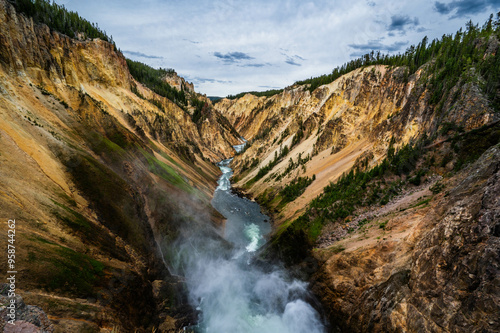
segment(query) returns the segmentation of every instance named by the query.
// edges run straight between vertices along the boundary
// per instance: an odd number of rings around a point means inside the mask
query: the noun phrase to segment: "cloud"
[[[196,83],[215,83],[224,84],[228,84],[232,83],[232,81],[224,80],[220,80],[208,78],[204,78],[198,77],[191,78],[187,76],[185,76],[186,79],[192,81]]]
[[[267,89],[280,89],[283,87],[272,86],[264,85],[260,85],[257,87]]]
[[[198,41],[194,41],[189,39],[184,38],[183,40],[189,42],[193,44],[200,44],[202,43]]]
[[[410,42],[404,41],[395,42],[391,44],[387,45],[380,42],[380,40],[372,40],[364,44],[349,44],[348,46],[355,50],[359,52],[354,52],[349,55],[353,57],[361,56],[373,50],[378,51],[396,52],[400,50]]]
[[[329,0],[303,1],[299,0],[211,1],[182,1],[152,0],[143,1],[121,0],[88,0],[84,1],[66,0],[54,0],[59,4],[63,3],[71,10],[77,12],[91,22],[98,22],[100,27],[112,35],[121,50],[140,51],[124,55],[155,67],[174,68],[178,73],[200,78],[196,88],[199,92],[221,96],[254,90],[260,85],[287,86],[298,80],[324,74],[352,59],[352,54],[361,55],[374,49],[385,53],[402,52],[411,44],[418,44],[425,33],[430,40],[456,31],[470,18],[474,23],[483,22],[489,13],[498,8],[498,0],[433,0],[393,1],[371,0],[337,0],[334,7]],[[464,19],[454,20],[449,18],[469,10],[476,12],[485,7],[489,9]],[[232,84],[220,82],[226,80]]]
[[[299,63],[295,62],[292,58],[288,58],[285,62],[285,63],[296,66],[303,66]]]
[[[449,18],[458,18],[475,14],[483,12],[490,9],[496,11],[500,5],[499,0],[454,0],[447,4],[442,2],[436,1],[434,4],[434,10],[440,14],[445,15],[455,12],[456,13]]]
[[[241,52],[231,52],[224,54],[223,54],[219,52],[214,52],[214,56],[218,58],[223,60],[224,62],[229,64],[232,63],[238,62],[242,60],[250,60],[254,59],[254,58],[245,53]]]
[[[258,68],[267,66],[271,66],[271,64],[267,63],[265,64],[261,63],[258,63],[254,64],[249,64],[237,65],[240,67],[253,67]]]
[[[164,59],[164,57],[156,56],[152,55],[148,55],[140,52],[130,51],[125,50],[121,52],[129,55],[139,57],[151,59]]]
[[[283,52],[280,53],[286,57],[285,63],[295,66],[302,66],[302,64],[298,62],[299,60],[302,61],[307,60],[302,57],[298,55],[295,55],[291,56]],[[286,50],[281,49],[284,51]]]
[[[441,14],[448,14],[451,10],[450,6],[444,3],[443,3],[436,1],[434,7],[435,11],[436,11]]]
[[[389,31],[394,31],[396,30],[401,32],[405,32],[405,31],[408,26],[410,27],[419,25],[419,21],[417,17],[414,17],[413,19],[406,15],[393,15],[391,18],[391,22],[388,28]]]

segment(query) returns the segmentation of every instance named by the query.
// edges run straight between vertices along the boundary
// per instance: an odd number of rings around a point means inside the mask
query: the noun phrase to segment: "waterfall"
[[[231,159],[218,163],[222,173],[211,204],[227,219],[223,235],[227,243],[216,237],[208,237],[202,233],[198,236],[190,235],[181,247],[183,273],[186,277],[190,303],[200,311],[200,319],[197,326],[188,328],[196,332],[217,333],[233,333],[237,332],[252,333],[299,333],[303,332],[314,333],[326,332],[324,326],[317,311],[305,301],[309,296],[307,289],[307,283],[291,278],[284,268],[276,267],[264,270],[250,262],[256,252],[265,242],[264,236],[271,231],[267,216],[262,215],[258,204],[245,198],[241,198],[231,193],[230,178],[233,170],[229,167]]]

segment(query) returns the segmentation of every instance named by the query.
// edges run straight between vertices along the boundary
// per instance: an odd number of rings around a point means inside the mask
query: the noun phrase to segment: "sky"
[[[283,88],[303,79],[329,73],[336,67],[373,50],[392,54],[405,51],[411,44],[418,44],[425,35],[431,40],[456,31],[470,20],[481,25],[487,20],[490,14],[500,12],[500,0],[446,0],[438,1],[416,0],[409,1],[355,0],[184,0],[54,0],[70,10],[75,11],[91,22],[96,22],[116,43],[126,57],[155,67],[172,68],[181,76],[194,83],[196,91],[211,96],[225,96],[246,91],[260,91]]]

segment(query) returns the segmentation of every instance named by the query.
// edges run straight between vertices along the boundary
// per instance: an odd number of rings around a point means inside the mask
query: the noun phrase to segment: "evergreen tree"
[[[17,12],[22,13],[31,18],[37,23],[46,24],[50,28],[61,33],[65,34],[70,37],[75,38],[78,33],[83,33],[84,38],[98,38],[115,44],[107,35],[105,31],[103,31],[96,25],[79,16],[77,12],[69,11],[62,5],[59,5],[54,2],[51,3],[50,0],[16,0],[14,1],[10,1],[15,7]]]

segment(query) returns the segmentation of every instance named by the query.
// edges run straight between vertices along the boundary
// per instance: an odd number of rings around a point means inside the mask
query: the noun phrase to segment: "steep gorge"
[[[255,142],[243,154],[235,159],[235,170],[240,173],[237,185],[248,189],[250,193],[256,197],[264,193],[265,189],[276,189],[282,187],[297,176],[316,176],[316,180],[307,188],[303,195],[283,208],[283,218],[278,219],[278,223],[296,216],[295,211],[303,209],[310,200],[322,192],[323,187],[353,167],[358,159],[369,157],[367,167],[372,167],[384,158],[391,139],[397,137],[397,146],[401,147],[424,133],[435,133],[443,123],[453,123],[467,131],[498,120],[498,116],[488,105],[487,98],[480,94],[478,87],[467,83],[458,101],[448,100],[445,107],[451,110],[438,117],[429,104],[429,94],[424,85],[428,75],[422,67],[405,82],[404,75],[405,69],[378,65],[356,70],[310,93],[305,85],[286,88],[283,93],[267,98],[248,95],[236,100],[223,100],[215,105],[244,137]],[[266,176],[248,184],[274,157],[285,145],[291,150]],[[294,163],[292,170],[287,170],[291,158]],[[302,160],[311,159],[298,164],[299,153]],[[254,161],[253,168],[248,168]]]
[[[485,81],[474,67],[464,69],[458,81],[438,103],[432,101],[432,64],[428,62],[408,77],[408,68],[382,65],[364,66],[312,91],[305,85],[294,85],[271,97],[258,97],[248,94],[238,99],[220,101],[215,105],[250,143],[250,147],[234,159],[236,185],[263,205],[273,217],[274,234],[261,256],[268,261],[277,256],[310,278],[311,287],[328,312],[334,330],[362,332],[373,331],[394,332],[499,331],[500,324],[496,315],[500,309],[499,270],[498,252],[500,248],[499,228],[498,145],[500,141],[499,116],[492,99],[481,89]],[[485,53],[480,55],[483,62],[498,58],[498,37],[494,34],[475,45],[486,42]]]
[[[142,331],[160,327],[164,331],[172,331],[195,320],[186,300],[182,281],[168,272],[164,259],[179,231],[179,226],[203,224],[203,220],[219,225],[223,218],[209,206],[219,172],[214,162],[234,155],[232,145],[240,142],[229,125],[221,123],[222,116],[207,106],[201,123],[194,123],[189,113],[135,81],[130,74],[124,57],[110,43],[100,40],[80,40],[70,38],[15,12],[13,5],[3,0],[0,4],[0,128],[1,209],[2,220],[16,219],[17,290],[27,304],[36,304],[44,309],[52,323],[44,322],[46,331],[64,332],[121,330],[126,331]],[[19,320],[28,320],[34,309],[19,311]],[[2,244],[7,244],[7,225],[2,223]],[[1,266],[6,268],[6,256],[2,256]]]
[[[432,101],[431,62],[410,75],[405,67],[378,65],[361,67],[315,90],[298,83],[271,97],[246,96],[233,100],[224,99],[214,105],[173,72],[163,79],[172,87],[201,102],[198,109],[193,105],[183,108],[132,78],[123,55],[110,43],[97,39],[73,39],[17,13],[7,0],[0,1],[0,207],[3,220],[16,219],[18,292],[26,304],[41,306],[49,320],[37,308],[26,306],[19,299],[19,320],[48,332],[179,331],[197,321],[197,313],[188,304],[185,279],[171,273],[167,267],[181,257],[179,239],[204,236],[196,245],[201,248],[222,243],[219,231],[225,220],[210,204],[220,172],[214,163],[232,156],[240,135],[249,140],[249,146],[233,160],[236,186],[263,205],[272,217],[273,231],[257,262],[265,271],[268,263],[282,258],[297,276],[307,279],[331,323],[331,331],[438,332],[499,331],[500,292],[499,287],[500,213],[499,190],[499,112],[482,88],[485,80],[474,67],[464,68],[459,80],[439,104]],[[498,59],[498,33],[476,44],[486,45],[482,60]],[[332,204],[329,199],[343,190],[360,198],[353,205],[346,195]],[[6,225],[2,224],[1,244],[6,244]],[[6,267],[5,257],[0,258],[1,267]]]

